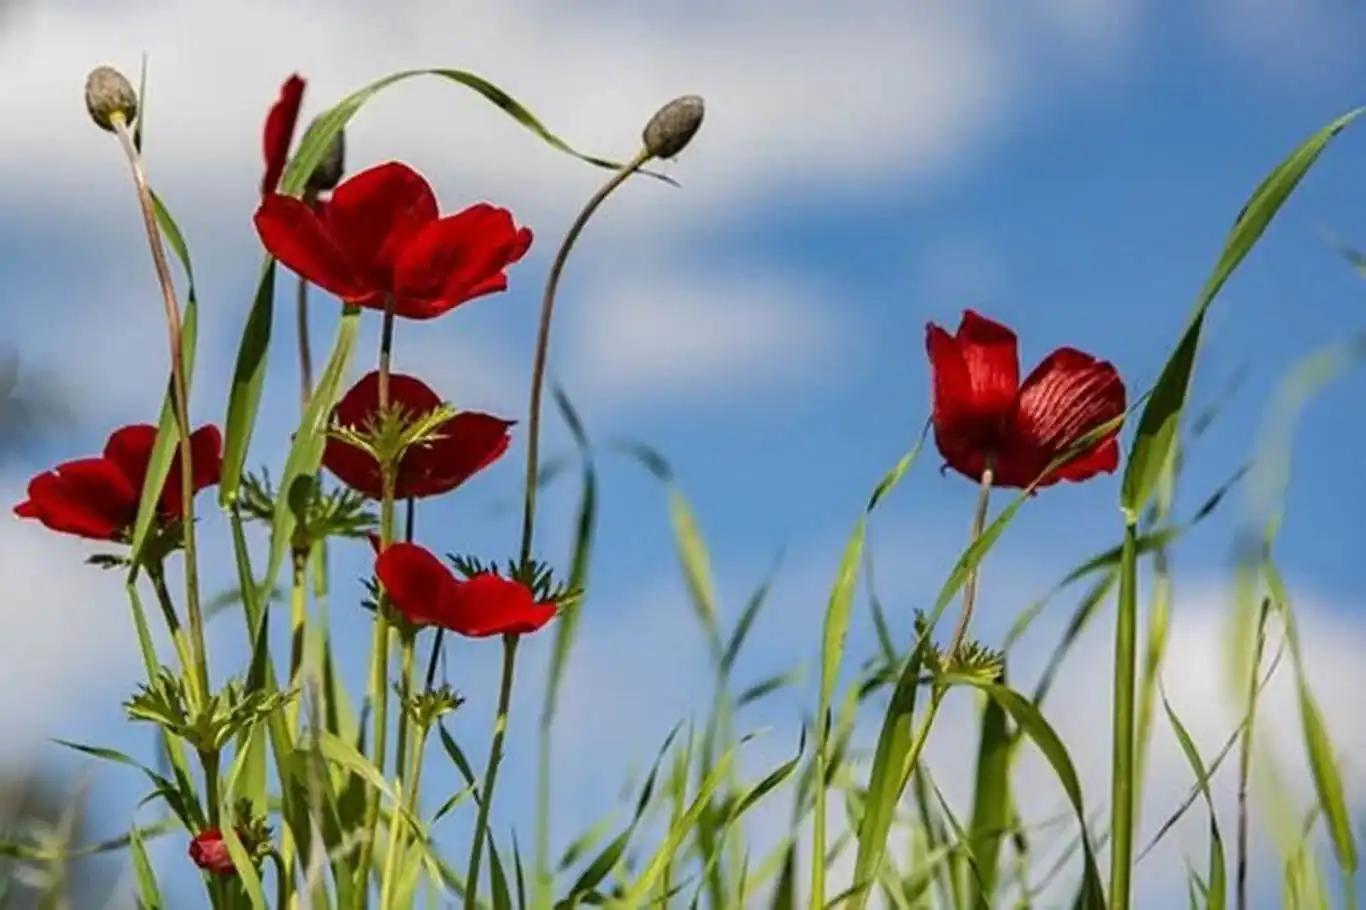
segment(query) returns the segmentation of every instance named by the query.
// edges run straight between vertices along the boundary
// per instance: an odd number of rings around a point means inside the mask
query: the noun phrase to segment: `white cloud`
[[[1343,68],[1354,66],[1365,44],[1360,37],[1360,9],[1354,4],[1340,0],[1201,0],[1202,11],[1209,34],[1248,68],[1259,75],[1300,82],[1319,82],[1341,76]],[[1351,27],[1354,19],[1358,27]]]
[[[571,387],[616,404],[675,397],[733,400],[735,393],[809,378],[840,362],[848,352],[851,316],[836,318],[841,302],[824,300],[794,279],[777,272],[713,267],[699,261],[691,265],[664,263],[654,269],[632,265],[603,277],[600,288],[588,287],[572,303],[574,312],[565,314],[570,356],[565,372]]]
[[[124,676],[130,681],[140,673],[141,659],[120,575],[82,564],[97,547],[50,531],[33,521],[22,521],[11,514],[12,506],[25,498],[26,479],[8,478],[0,479],[0,501],[5,507],[0,519],[0,589],[6,593],[0,612],[0,662],[10,683],[0,694],[0,725],[7,731],[3,750],[12,758],[14,749],[25,749],[41,738],[59,733],[57,726],[76,710],[92,688]],[[154,604],[147,597],[148,623],[159,629]]]

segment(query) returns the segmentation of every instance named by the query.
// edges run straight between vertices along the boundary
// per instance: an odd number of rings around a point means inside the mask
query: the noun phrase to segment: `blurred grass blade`
[[[1205,905],[1208,910],[1225,910],[1227,903],[1227,874],[1224,848],[1217,817],[1217,812],[1208,783],[1209,777],[1195,744],[1168,701],[1165,691],[1160,691],[1160,697],[1170,724],[1181,748],[1196,778],[1208,810],[1210,831],[1209,861],[1204,890]]]
[[[139,910],[164,910],[165,906],[159,887],[153,866],[149,858],[138,826],[135,824],[130,827],[128,837],[137,895]]]

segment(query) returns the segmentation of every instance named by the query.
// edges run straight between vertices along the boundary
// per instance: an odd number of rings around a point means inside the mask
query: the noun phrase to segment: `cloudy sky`
[[[1237,209],[1263,175],[1308,133],[1360,101],[1366,15],[1348,0],[1048,0],[841,4],[752,2],[483,4],[416,0],[402,6],[245,0],[227,6],[155,0],[19,0],[0,19],[0,106],[8,125],[0,151],[0,264],[7,343],[35,370],[53,373],[76,407],[75,423],[0,465],[0,493],[17,503],[29,476],[56,461],[96,451],[113,426],[155,418],[166,365],[159,302],[124,163],[112,138],[90,127],[79,98],[85,72],[103,62],[135,74],[144,51],[150,58],[146,157],[154,183],[187,232],[200,280],[203,322],[193,409],[197,421],[222,421],[226,386],[261,253],[249,221],[259,180],[260,122],[286,74],[308,77],[305,117],[387,71],[418,66],[468,67],[507,88],[573,144],[606,156],[630,155],[643,122],[663,100],[688,91],[707,96],[705,132],[670,171],[682,188],[635,180],[595,220],[569,269],[551,364],[599,443],[643,439],[671,458],[709,540],[729,622],[780,549],[785,569],[736,675],[742,685],[817,654],[823,603],[843,539],[872,485],[909,444],[927,415],[926,321],[954,324],[967,305],[1017,327],[1025,365],[1066,343],[1114,361],[1134,394],[1151,384]],[[398,332],[396,367],[418,373],[457,405],[522,418],[536,302],[552,247],[602,174],[543,146],[469,94],[432,79],[393,88],[362,113],[347,134],[352,168],[400,157],[430,176],[447,210],[483,199],[512,208],[538,239],[505,294]],[[561,846],[612,803],[624,770],[646,761],[675,719],[705,710],[710,684],[704,649],[676,573],[662,491],[635,463],[603,451],[601,524],[593,585],[559,723],[555,833]],[[1361,283],[1325,240],[1325,231],[1366,242],[1360,138],[1349,133],[1325,159],[1215,310],[1195,400],[1208,404],[1244,369],[1237,395],[1192,455],[1180,503],[1192,509],[1249,455],[1276,383],[1299,358],[1361,326]],[[66,762],[45,737],[92,739],[150,757],[145,731],[129,731],[118,712],[140,669],[117,579],[79,564],[89,549],[18,521],[0,522],[0,663],[11,683],[0,696],[6,760]],[[1366,437],[1355,421],[1366,380],[1349,375],[1317,400],[1303,421],[1281,559],[1297,593],[1312,675],[1359,800],[1366,725],[1353,701],[1366,634],[1354,509],[1364,505],[1356,457]],[[997,643],[1017,612],[1071,566],[1119,537],[1116,478],[1042,495],[1025,510],[984,573],[979,635]],[[1233,726],[1221,674],[1234,509],[1204,525],[1177,553],[1177,607],[1165,687],[1201,747],[1212,752]],[[883,596],[902,635],[963,546],[973,490],[928,456],[888,504],[874,531]],[[1048,709],[1081,765],[1089,806],[1104,806],[1108,741],[1108,620],[1082,640]],[[504,556],[514,548],[520,448],[451,501],[423,508],[419,538],[435,547]],[[500,823],[527,828],[532,724],[548,635],[527,644]],[[297,412],[292,316],[284,299],[253,463],[278,463]],[[451,678],[470,698],[454,729],[481,753],[496,683],[496,645],[463,643],[451,647]],[[949,712],[929,750],[947,791],[965,810],[975,726],[967,702]],[[351,546],[335,556],[336,622],[343,652],[357,664],[368,645],[368,621],[353,605],[367,552]],[[1182,885],[1180,855],[1203,856],[1199,819],[1140,867],[1144,906],[1159,906]],[[1190,774],[1166,733],[1158,737],[1144,814],[1149,832],[1181,798]],[[750,721],[774,726],[751,762],[756,770],[790,750],[812,686]],[[141,784],[125,774],[70,764],[94,774],[102,831],[126,826]],[[1069,611],[1060,601],[1017,648],[1012,674],[1027,683],[1051,650]],[[1291,689],[1279,687],[1263,732],[1303,786]],[[549,559],[563,556],[574,495],[568,485],[548,497],[541,544]],[[1040,763],[1021,765],[1026,813],[1041,819],[1064,806]],[[230,583],[224,524],[212,510],[204,525],[208,585]],[[213,629],[219,672],[243,656],[240,627],[226,616]],[[313,337],[330,339],[338,307],[315,294]],[[378,320],[366,319],[356,371],[371,368]],[[870,654],[875,642],[861,608],[850,653]],[[157,856],[168,869],[180,866],[184,842],[172,839]]]

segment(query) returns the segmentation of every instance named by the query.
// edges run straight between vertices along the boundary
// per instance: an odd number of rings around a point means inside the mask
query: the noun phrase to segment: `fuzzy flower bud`
[[[323,156],[311,174],[307,183],[307,189],[314,193],[318,193],[332,190],[341,180],[344,173],[345,149],[345,131],[341,130],[336,134]],[[309,129],[318,122],[319,118],[315,118]]]
[[[101,128],[111,132],[115,131],[114,119],[117,114],[126,123],[131,124],[137,116],[138,102],[133,87],[125,76],[111,66],[99,66],[89,73],[85,86],[85,103],[92,120]]]
[[[645,148],[652,157],[664,159],[672,158],[682,152],[691,141],[701,126],[704,115],[704,99],[697,95],[685,95],[674,99],[662,107],[649,121],[643,131],[643,141]]]

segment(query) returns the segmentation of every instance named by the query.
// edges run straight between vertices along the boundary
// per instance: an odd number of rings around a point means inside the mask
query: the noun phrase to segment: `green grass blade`
[[[1146,506],[1155,489],[1161,471],[1174,445],[1192,377],[1206,314],[1219,292],[1261,237],[1277,213],[1334,138],[1366,110],[1359,107],[1339,117],[1304,141],[1264,179],[1245,205],[1227,237],[1221,255],[1198,296],[1188,323],[1161,373],[1149,401],[1142,414],[1129,453],[1122,484],[1121,506],[1129,516],[1136,517]]]
[[[992,907],[996,889],[1001,841],[1009,825],[1011,808],[1009,778],[1011,748],[1005,709],[995,700],[987,698],[983,711],[977,760],[970,834],[970,848],[977,867],[977,875],[970,878],[968,908]]]
[[[148,856],[142,836],[137,826],[133,825],[129,830],[128,839],[135,880],[139,910],[162,910],[165,906],[153,867]]]

